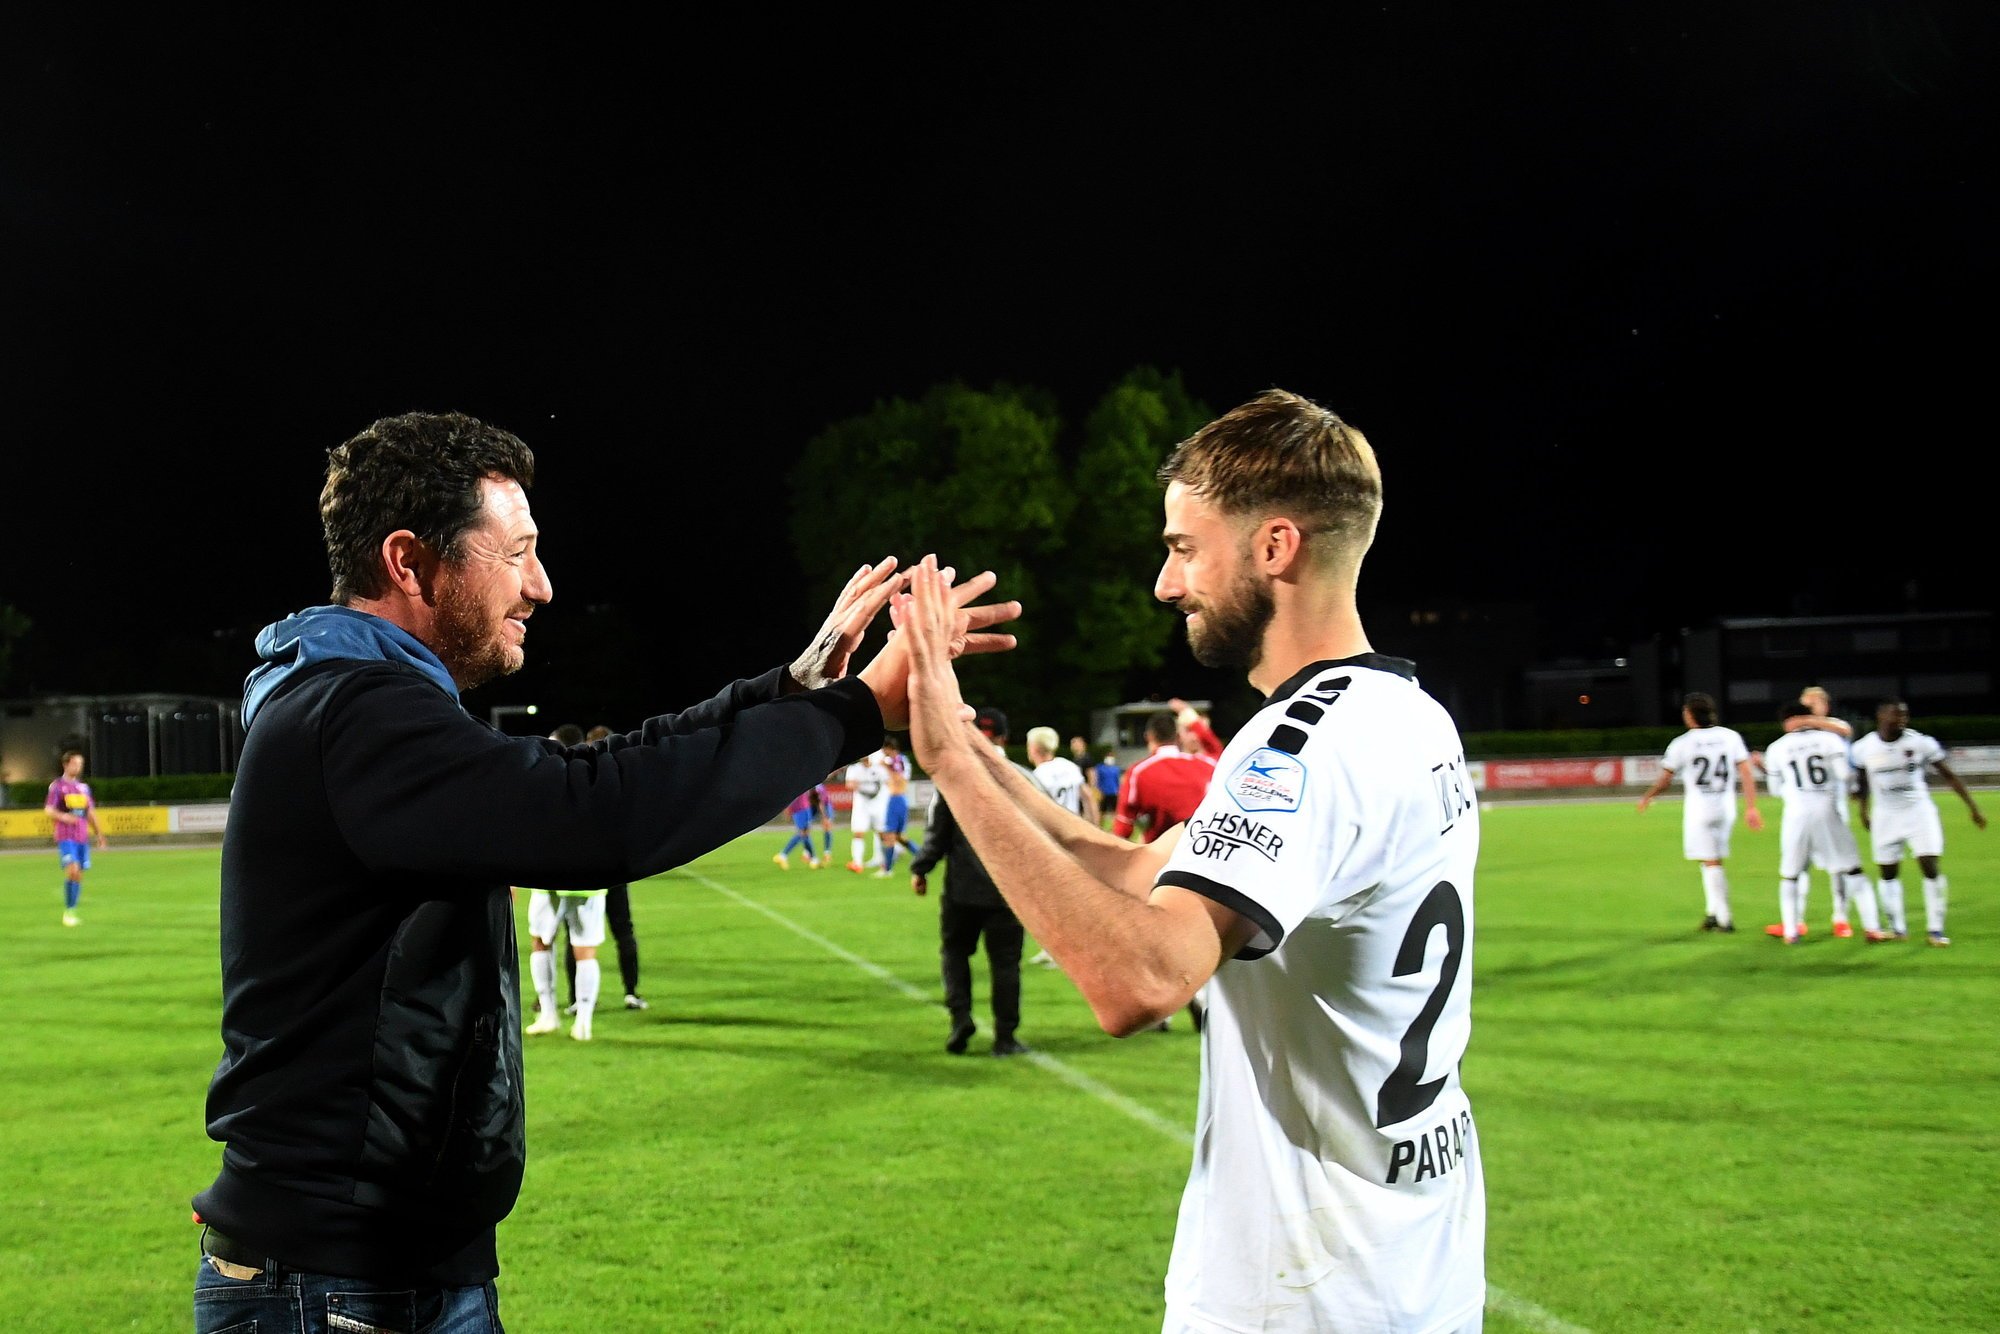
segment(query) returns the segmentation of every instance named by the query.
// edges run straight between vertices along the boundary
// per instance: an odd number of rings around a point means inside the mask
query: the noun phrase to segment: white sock
[[[532,981],[544,1015],[552,1015],[556,1012],[555,963],[553,951],[539,950],[531,953],[530,968]]]
[[[1728,894],[1728,884],[1724,869],[1720,866],[1703,865],[1702,878],[1709,914],[1715,918],[1719,924],[1726,926],[1732,923]]]
[[[1781,878],[1780,887],[1781,931],[1786,940],[1794,939],[1799,934],[1799,926],[1803,916],[1803,895],[1800,885],[1800,878]]]
[[[1848,924],[1848,894],[1844,873],[1833,871],[1830,875],[1830,892],[1832,903],[1831,921],[1836,926]]]
[[[1878,914],[1876,898],[1872,887],[1864,874],[1857,870],[1846,873],[1843,878],[1848,887],[1848,895],[1866,932],[1880,931],[1880,920]]]
[[[1884,916],[1891,930],[1898,934],[1905,934],[1907,930],[1903,887],[1899,878],[1883,878],[1878,884]]]
[[[851,855],[850,860],[858,864],[865,864],[864,860],[867,848],[867,842],[865,836],[854,836],[851,840]]]
[[[1926,907],[1927,931],[1940,935],[1944,933],[1947,902],[1947,879],[1941,875],[1934,878],[1928,876],[1922,881]]]
[[[595,958],[578,960],[575,981],[576,1015],[578,1019],[588,1024],[598,998],[601,974],[599,961]]]

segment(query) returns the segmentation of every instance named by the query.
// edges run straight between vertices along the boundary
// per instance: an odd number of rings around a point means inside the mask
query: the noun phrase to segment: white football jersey
[[[1818,799],[1843,803],[1851,783],[1849,743],[1831,731],[1803,729],[1781,735],[1764,751],[1764,766],[1771,795],[1785,800]]]
[[[1083,774],[1074,762],[1064,757],[1055,757],[1033,768],[1033,775],[1036,785],[1060,805],[1078,815],[1084,815]]]
[[[850,765],[845,773],[845,780],[852,786],[857,797],[863,799],[872,798],[882,791],[887,777],[879,752],[866,757]]]
[[[1907,728],[1893,741],[1884,740],[1879,732],[1871,732],[1852,743],[1852,757],[1855,768],[1865,775],[1872,803],[1877,810],[1891,813],[1910,810],[1932,802],[1928,786],[1929,768],[1947,759],[1946,749],[1932,737]]]
[[[1445,710],[1415,684],[1408,661],[1373,654],[1310,666],[1280,687],[1226,747],[1205,796],[1159,878],[1225,905],[1257,925],[1255,938],[1208,982],[1195,1150],[1166,1282],[1167,1327],[1207,1330],[1453,1329],[1479,1312],[1484,1298],[1485,1201],[1477,1135],[1458,1069],[1469,1039],[1474,879],[1480,816],[1457,730]]]
[[[1740,734],[1727,727],[1712,726],[1689,730],[1668,744],[1661,765],[1680,776],[1686,797],[1691,801],[1702,799],[1720,800],[1733,798],[1736,792],[1738,763],[1749,760],[1748,750]]]

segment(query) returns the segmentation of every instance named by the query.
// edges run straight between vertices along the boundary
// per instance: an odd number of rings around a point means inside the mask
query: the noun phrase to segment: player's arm
[[[1854,794],[1857,804],[1859,820],[1864,830],[1870,829],[1870,793],[1866,769],[1856,765],[1854,772]]]
[[[96,843],[101,848],[107,846],[107,840],[99,824],[94,799],[86,808],[86,821]]]
[[[1142,899],[1098,878],[1058,843],[1003,780],[989,758],[991,746],[962,722],[964,704],[948,657],[945,585],[929,559],[914,569],[910,594],[892,602],[892,612],[909,647],[912,733],[921,761],[950,804],[958,824],[1025,928],[1078,986],[1104,1030],[1119,1037],[1144,1030],[1186,1004],[1226,957],[1231,957],[1255,936],[1255,925],[1223,906],[1179,887],[1160,887]],[[1165,864],[1167,845],[1155,844],[1131,851],[1132,866],[1150,862],[1153,875]]]
[[[1201,753],[1218,759],[1224,751],[1224,745],[1211,726],[1194,708],[1183,700],[1176,698],[1169,701],[1169,707],[1173,710],[1178,725],[1186,729],[1196,741]]]
[[[1807,729],[1828,731],[1847,739],[1852,739],[1852,726],[1842,719],[1808,714],[1802,714],[1785,718],[1780,725],[1786,733]]]
[[[1653,800],[1665,790],[1672,781],[1674,770],[1663,765],[1653,783],[1637,800],[1637,810],[1642,811],[1647,809]]]
[[[1120,838],[1053,801],[990,745],[979,750],[980,761],[1000,790],[1018,806],[1024,817],[1097,879],[1137,898],[1147,897],[1164,858],[1139,857],[1142,846]]]
[[[1754,769],[1747,758],[1737,761],[1737,770],[1743,786],[1745,805],[1744,818],[1751,831],[1761,831],[1763,827],[1763,818],[1757,804],[1757,784]]]
[[[1941,759],[1933,762],[1932,769],[1947,782],[1965,803],[1975,826],[1982,830],[1986,827],[1986,820],[1968,787],[1960,776],[1955,773],[1946,762]]]

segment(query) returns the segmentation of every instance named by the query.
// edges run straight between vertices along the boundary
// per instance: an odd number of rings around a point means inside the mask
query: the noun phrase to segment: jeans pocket
[[[438,1293],[405,1290],[393,1292],[361,1292],[331,1291],[326,1294],[325,1323],[328,1334],[413,1334],[436,1319],[442,1298]]]
[[[255,1334],[259,1331],[293,1331],[299,1328],[299,1310],[296,1295],[274,1290],[261,1279],[249,1281],[232,1279],[218,1273],[204,1260],[199,1267],[193,1305],[195,1334]]]

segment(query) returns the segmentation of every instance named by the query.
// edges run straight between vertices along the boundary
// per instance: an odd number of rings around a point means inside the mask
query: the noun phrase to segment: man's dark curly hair
[[[459,539],[477,523],[482,510],[481,480],[491,475],[513,480],[525,489],[533,484],[534,455],[519,438],[463,413],[408,413],[378,420],[347,441],[329,450],[326,478],[320,499],[320,512],[332,579],[331,601],[337,604],[381,596],[388,589],[379,554],[383,540],[398,529],[408,529],[444,560],[456,559]]]

